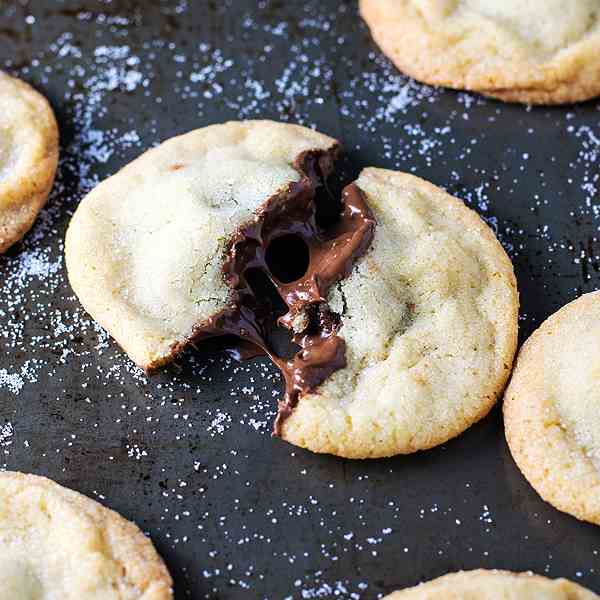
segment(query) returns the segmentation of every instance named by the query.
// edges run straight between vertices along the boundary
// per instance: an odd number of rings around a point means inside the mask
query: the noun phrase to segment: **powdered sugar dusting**
[[[521,287],[523,336],[568,299],[600,286],[599,206],[600,104],[556,109],[533,109],[504,105],[470,94],[440,91],[405,78],[372,45],[353,4],[322,0],[294,6],[273,1],[149,2],[114,0],[38,3],[24,1],[0,8],[0,47],[6,69],[34,83],[49,96],[61,119],[61,163],[56,185],[32,232],[0,261],[0,467],[46,474],[119,510],[149,532],[175,577],[177,598],[377,598],[397,588],[458,568],[501,567],[571,577],[595,588],[599,563],[597,536],[542,504],[519,476],[506,451],[498,413],[456,441],[430,453],[381,461],[353,462],[305,453],[269,436],[282,381],[272,366],[262,359],[239,364],[209,346],[189,353],[157,376],[146,377],[84,311],[68,285],[63,257],[64,231],[79,200],[100,181],[161,140],[207,124],[242,118],[271,118],[308,125],[341,139],[350,158],[343,167],[351,174],[368,165],[405,170],[434,181],[462,199],[490,224],[514,261]]]

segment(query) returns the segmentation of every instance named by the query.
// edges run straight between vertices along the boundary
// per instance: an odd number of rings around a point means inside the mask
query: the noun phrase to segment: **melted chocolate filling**
[[[302,396],[314,390],[334,372],[346,366],[345,342],[338,334],[341,324],[341,317],[329,309],[326,302],[329,289],[340,280],[349,276],[356,261],[368,250],[374,235],[375,221],[360,189],[354,183],[345,187],[338,201],[327,188],[327,177],[332,173],[337,151],[329,152],[307,152],[298,157],[294,166],[303,176],[284,191],[273,196],[259,209],[251,221],[237,229],[229,243],[223,265],[224,278],[231,291],[229,306],[196,327],[191,342],[218,336],[233,335],[240,340],[233,353],[240,359],[266,354],[281,369],[285,382],[285,397],[279,403],[273,434],[280,435],[284,421],[290,415]],[[283,331],[292,342],[292,348],[285,351],[278,342]]]

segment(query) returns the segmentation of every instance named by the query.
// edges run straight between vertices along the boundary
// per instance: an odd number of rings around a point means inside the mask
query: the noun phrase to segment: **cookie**
[[[378,223],[370,251],[356,263],[351,275],[332,288],[328,298],[330,308],[341,317],[340,337],[344,338],[347,366],[332,374],[315,393],[304,395],[283,426],[283,438],[314,451],[354,458],[374,458],[428,449],[455,437],[487,414],[506,385],[517,344],[518,297],[512,264],[491,230],[472,210],[434,185],[406,173],[370,168],[363,171],[356,183]]]
[[[586,100],[600,95],[600,5],[598,0],[580,0],[576,2],[564,2],[560,0],[533,0],[528,2],[485,0],[360,0],[361,14],[370,28],[374,39],[383,51],[402,72],[424,83],[478,92],[506,101],[536,104],[560,104]]]
[[[512,265],[494,235],[475,213],[431,184],[405,174],[369,168],[337,197],[327,189],[327,175],[333,171],[338,142],[301,127],[269,122],[241,122],[209,127],[166,142],[96,188],[80,205],[67,232],[66,255],[70,282],[83,304],[140,366],[150,371],[174,359],[183,348],[207,338],[229,334],[269,355],[284,375],[285,390],[273,431],[292,443],[316,451],[356,458],[386,456],[429,448],[450,439],[487,414],[507,380],[516,346],[518,301]],[[273,331],[289,331],[294,350],[286,355],[275,346]]]
[[[541,496],[556,508],[580,519],[600,525],[600,291],[584,295],[565,306],[543,323],[526,342],[520,352],[511,382],[505,394],[504,413],[506,437],[513,457],[522,473]]]
[[[173,597],[171,578],[149,539],[132,523],[87,497],[63,487],[43,477],[3,471],[0,475],[0,598],[48,600],[55,598],[69,600],[169,600]]]
[[[147,152],[93,190],[80,204],[69,226],[66,238],[66,262],[70,283],[85,308],[119,343],[137,365],[150,372],[169,362],[196,337],[198,327],[231,305],[231,289],[224,280],[223,264],[235,231],[255,218],[255,213],[270,199],[281,200],[291,186],[300,194],[309,194],[313,182],[302,170],[305,157],[334,154],[338,146],[335,140],[302,127],[266,121],[246,121],[214,125],[174,138]]]
[[[475,570],[449,574],[417,586],[390,594],[383,600],[463,600],[467,599],[472,600],[594,600],[600,598],[594,593],[566,579],[550,579],[529,573],[515,573],[498,570]]]
[[[27,233],[47,199],[53,184],[58,160],[58,127],[52,110],[46,99],[27,84],[0,71],[0,253],[4,252]]]

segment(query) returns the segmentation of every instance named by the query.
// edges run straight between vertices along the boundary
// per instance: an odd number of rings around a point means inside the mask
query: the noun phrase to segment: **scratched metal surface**
[[[32,83],[49,97],[60,120],[62,143],[61,171],[48,206],[28,238],[0,259],[0,467],[43,474],[102,501],[138,523],[151,536],[175,578],[177,598],[370,598],[459,568],[496,567],[569,577],[600,592],[598,531],[546,506],[521,477],[507,451],[498,410],[458,439],[438,449],[420,455],[370,462],[351,462],[301,451],[269,436],[280,379],[264,359],[239,366],[209,347],[187,354],[178,366],[148,380],[82,310],[65,279],[62,241],[66,225],[80,198],[97,182],[161,139],[198,127],[232,118],[267,117],[313,125],[345,142],[348,174],[368,165],[409,170],[448,188],[480,213],[496,231],[514,261],[522,296],[522,338],[564,302],[599,287],[597,165],[600,149],[600,103],[593,102],[575,107],[528,109],[421,86],[402,78],[374,47],[352,1],[310,0],[305,2],[89,0],[19,1],[0,4],[0,66]]]

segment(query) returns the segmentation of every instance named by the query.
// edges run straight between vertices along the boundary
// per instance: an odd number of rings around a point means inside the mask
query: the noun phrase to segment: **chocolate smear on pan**
[[[229,306],[196,327],[191,343],[218,336],[234,336],[241,341],[232,351],[242,358],[263,353],[269,356],[282,372],[285,382],[285,396],[279,403],[273,434],[281,435],[283,423],[292,412],[301,397],[317,388],[334,372],[346,366],[345,341],[337,334],[341,326],[341,317],[330,310],[327,304],[327,295],[333,285],[349,276],[356,261],[365,254],[373,240],[376,223],[361,191],[354,183],[344,188],[340,199],[336,199],[327,189],[327,178],[332,172],[338,148],[328,152],[306,152],[298,157],[294,166],[302,175],[301,179],[265,202],[250,221],[238,228],[230,239],[222,267],[225,280],[231,291]],[[287,339],[287,348],[280,343],[282,337]]]

